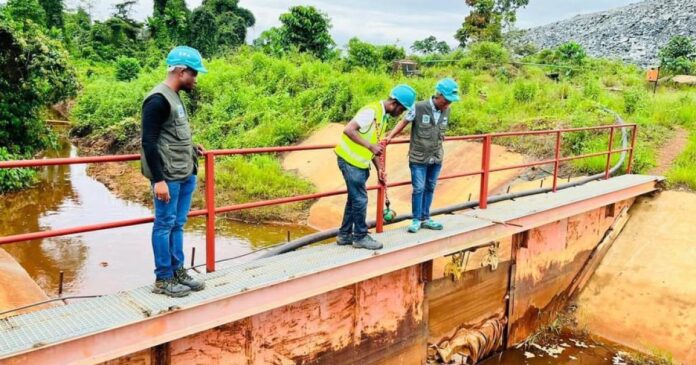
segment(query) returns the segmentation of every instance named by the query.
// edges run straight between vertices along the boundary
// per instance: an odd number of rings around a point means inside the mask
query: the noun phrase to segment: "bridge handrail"
[[[606,155],[605,180],[611,176],[610,165],[612,155],[619,153],[629,152],[626,172],[631,174],[637,129],[636,123],[550,130],[508,132],[446,137],[444,141],[482,141],[481,168],[477,170],[442,176],[437,180],[443,180],[480,175],[479,204],[480,209],[486,209],[489,190],[489,177],[491,173],[550,164],[554,164],[552,187],[554,193],[557,189],[560,164],[569,161]],[[215,219],[217,214],[282,204],[318,199],[348,193],[345,189],[325,192],[216,207],[215,202],[215,158],[219,156],[244,155],[330,149],[334,149],[335,145],[323,145],[270,147],[254,148],[209,150],[205,152],[205,209],[189,211],[189,217],[206,216],[206,268],[209,273],[215,271]],[[554,158],[521,164],[491,168],[491,148],[493,139],[497,138],[542,135],[555,135]],[[139,218],[88,225],[5,236],[0,238],[0,245],[26,241],[150,223],[154,221],[154,217]],[[608,148],[604,151],[574,156],[561,156],[561,149],[563,133],[609,130]],[[135,161],[141,159],[139,154],[23,160],[0,161],[0,168],[32,168],[50,166],[95,163]],[[412,181],[399,181],[367,186],[368,191],[377,190],[376,231],[383,232],[383,212],[387,188],[408,185]],[[631,147],[614,149],[613,141],[617,129],[631,129]],[[399,144],[408,143],[409,139],[395,139],[389,144]],[[382,156],[386,169],[386,147]]]

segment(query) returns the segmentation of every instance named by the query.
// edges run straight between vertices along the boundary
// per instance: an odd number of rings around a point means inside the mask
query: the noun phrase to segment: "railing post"
[[[560,155],[561,141],[562,135],[560,131],[556,132],[555,155],[554,167],[552,191],[555,192],[557,191],[558,181],[558,177],[560,165]]]
[[[629,156],[627,168],[627,174],[631,174],[632,173],[633,161],[635,146],[636,139],[637,135],[637,130],[638,126],[636,125],[632,127],[631,146],[629,153]]]
[[[490,164],[490,157],[491,151],[492,137],[489,133],[483,136],[482,153],[482,157],[481,170],[482,170],[480,186],[479,203],[480,209],[487,209],[488,191],[489,184]]]
[[[610,166],[613,147],[613,142],[615,134],[615,129],[613,125],[610,130],[610,134],[608,148],[608,153],[605,168],[605,179],[609,179],[610,175]]]
[[[384,210],[386,191],[386,182],[381,182],[378,177],[378,183],[379,187],[377,191],[377,197],[376,220],[376,233],[383,233],[384,219]],[[386,170],[386,152],[387,146],[386,141],[382,141],[381,144],[383,148],[382,154],[378,157],[385,172]]]
[[[215,210],[215,155],[212,151],[205,154],[205,203],[207,212],[206,215],[206,271],[210,273],[215,271],[215,223],[216,219]]]

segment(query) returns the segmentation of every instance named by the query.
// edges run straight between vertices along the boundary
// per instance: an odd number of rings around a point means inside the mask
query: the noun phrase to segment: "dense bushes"
[[[199,76],[197,91],[184,99],[191,111],[195,139],[209,148],[235,148],[293,144],[308,136],[314,129],[326,123],[347,121],[364,103],[385,97],[392,86],[401,82],[412,84],[422,100],[432,94],[435,82],[441,77],[452,76],[460,82],[462,101],[453,106],[449,134],[470,134],[521,129],[544,129],[614,123],[613,116],[602,111],[600,104],[624,114],[627,122],[638,123],[641,127],[635,166],[641,172],[654,165],[654,151],[664,140],[673,124],[691,124],[696,118],[695,103],[674,98],[684,92],[665,90],[652,99],[646,91],[641,69],[611,61],[583,59],[583,66],[571,74],[563,75],[560,83],[546,77],[546,68],[509,65],[487,66],[509,57],[504,48],[494,44],[483,44],[467,52],[458,51],[454,56],[461,60],[458,66],[424,67],[420,78],[408,78],[362,67],[346,70],[345,60],[321,61],[307,54],[288,53],[278,58],[245,46],[232,55],[208,61],[209,74]],[[138,120],[142,98],[149,89],[164,78],[166,70],[161,67],[142,72],[139,77],[127,83],[116,83],[113,74],[97,67],[91,77],[85,76],[85,88],[72,113],[78,123],[75,133],[88,136],[108,136],[122,145],[130,145],[124,139],[139,137],[133,128],[133,120]],[[219,171],[219,178],[234,185],[236,192],[228,197],[235,201],[282,196],[289,192],[305,192],[312,189],[268,160],[240,158],[224,164]],[[564,146],[566,155],[595,152],[606,148],[606,133],[584,133],[569,137]],[[260,168],[269,180],[287,185],[292,191],[259,191],[252,178],[233,177],[234,173],[254,176]],[[513,142],[508,145],[530,154],[549,157],[547,144]],[[603,170],[605,160],[597,158],[573,163],[577,170],[588,173]]]
[[[130,81],[136,78],[140,71],[140,64],[137,59],[123,56],[116,59],[116,71],[115,75],[117,80],[122,81]]]
[[[693,61],[696,60],[696,47],[690,37],[686,36],[675,36],[660,51],[661,65],[665,72],[673,74],[689,74],[694,71],[694,66]]]
[[[8,192],[23,189],[32,186],[35,182],[37,178],[35,170],[22,168],[20,169],[0,169],[0,193]],[[5,147],[0,147],[0,161],[21,159],[26,156],[23,156],[9,153]]]
[[[41,117],[44,108],[71,97],[76,94],[78,88],[76,75],[67,58],[67,54],[59,43],[45,36],[35,24],[29,20],[23,23],[0,20],[0,85],[0,146],[3,159],[27,157],[53,143],[52,135]],[[32,182],[30,170],[10,170],[0,172],[0,192],[22,188]]]

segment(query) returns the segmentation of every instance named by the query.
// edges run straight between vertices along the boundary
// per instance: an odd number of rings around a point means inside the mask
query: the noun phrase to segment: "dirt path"
[[[332,150],[294,152],[285,156],[283,163],[284,169],[293,170],[314,183],[318,191],[324,191],[345,189],[345,184],[336,163],[336,156]],[[479,170],[481,162],[481,147],[480,143],[460,142],[446,142],[445,147],[445,161],[441,176]],[[443,181],[438,184],[433,208],[442,207],[467,200],[470,193],[473,200],[478,198],[479,177],[467,177]],[[346,197],[342,195],[321,199],[311,207],[308,222],[311,227],[322,230],[339,226],[343,211]],[[398,181],[411,180],[407,154],[408,144],[390,145],[387,156],[387,169],[389,181]],[[316,132],[300,145],[312,145],[332,143],[338,141],[343,130],[344,125],[333,123]],[[411,209],[411,185],[389,189],[388,193],[394,210],[398,213],[409,213]],[[503,146],[492,146],[492,167],[514,165],[523,163],[524,155],[510,152]],[[520,171],[512,170],[491,174],[490,190],[494,191],[518,175]],[[372,220],[376,210],[376,192],[371,192],[369,196],[368,217]],[[376,173],[373,167],[368,185],[376,184]]]
[[[696,215],[696,194],[683,192],[665,191],[656,198],[645,198],[638,201],[630,211],[631,217],[621,234],[615,242],[578,299],[578,319],[581,326],[586,326],[590,332],[621,344],[649,353],[659,350],[673,354],[675,363],[696,364],[696,280],[696,248],[695,244],[696,228],[692,221]]]
[[[657,166],[648,172],[653,175],[663,175],[670,169],[673,162],[686,147],[688,143],[688,139],[689,135],[688,131],[680,127],[676,127],[674,136],[664,144],[662,148],[658,151],[657,162]]]

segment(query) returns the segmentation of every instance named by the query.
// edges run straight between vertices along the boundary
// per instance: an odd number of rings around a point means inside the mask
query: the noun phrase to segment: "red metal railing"
[[[480,140],[482,148],[480,170],[440,176],[439,180],[443,180],[480,175],[479,207],[486,210],[489,191],[489,178],[491,173],[550,164],[554,164],[552,191],[557,191],[559,170],[561,162],[606,155],[604,178],[609,179],[610,173],[611,155],[628,151],[629,155],[626,171],[631,172],[637,129],[635,124],[616,125],[553,130],[498,133],[479,135],[447,137],[445,141],[473,141]],[[206,267],[208,272],[213,272],[215,268],[215,220],[217,214],[262,207],[310,200],[344,194],[347,190],[339,190],[219,207],[215,206],[215,159],[219,156],[243,155],[327,149],[332,149],[335,145],[317,145],[313,146],[298,146],[240,149],[210,150],[204,154],[205,164],[205,209],[190,211],[189,217],[206,216]],[[553,159],[500,167],[491,168],[491,146],[495,138],[523,136],[541,136],[543,135],[555,135],[555,150]],[[47,238],[149,223],[154,222],[154,217],[145,217],[90,225],[28,233],[0,237],[0,245],[24,241]],[[609,139],[607,151],[564,157],[561,154],[562,135],[565,133],[609,130]],[[0,161],[0,168],[19,168],[77,164],[133,161],[141,159],[138,154],[127,155],[63,158],[32,160]],[[376,232],[382,232],[384,224],[383,216],[386,188],[408,185],[412,181],[400,181],[385,184],[381,182],[377,185],[366,187],[370,191],[377,190]],[[630,147],[614,150],[615,130],[624,128],[631,129]],[[392,141],[392,144],[408,143],[407,138]],[[382,158],[386,165],[386,147]]]

